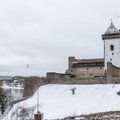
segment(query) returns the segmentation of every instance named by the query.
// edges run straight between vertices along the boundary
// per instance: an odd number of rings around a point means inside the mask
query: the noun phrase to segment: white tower
[[[110,62],[117,67],[120,67],[120,32],[114,25],[112,21],[111,24],[107,30],[102,36],[102,38],[104,42],[104,55],[105,65],[105,69],[107,69],[107,62]]]

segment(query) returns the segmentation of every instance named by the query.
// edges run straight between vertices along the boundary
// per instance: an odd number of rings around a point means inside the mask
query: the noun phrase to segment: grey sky
[[[99,58],[103,57],[103,41],[101,40],[101,36],[106,30],[110,24],[110,19],[112,19],[116,27],[120,28],[120,17],[119,19],[120,14],[119,10],[120,0],[5,0],[0,2],[0,61],[0,75],[35,75],[44,76],[48,70],[49,71],[64,72],[67,68],[67,62],[68,56],[75,56],[78,58]],[[26,71],[26,65],[29,64],[30,66]]]

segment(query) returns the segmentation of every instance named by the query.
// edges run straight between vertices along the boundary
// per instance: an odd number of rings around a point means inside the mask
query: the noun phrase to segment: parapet
[[[117,67],[110,62],[108,62],[107,65],[107,76],[108,78],[115,77],[120,77],[120,68],[118,67]]]
[[[70,78],[72,76],[70,74],[66,74],[53,72],[47,72],[47,73],[46,77],[49,78],[55,78],[53,79],[60,78]]]

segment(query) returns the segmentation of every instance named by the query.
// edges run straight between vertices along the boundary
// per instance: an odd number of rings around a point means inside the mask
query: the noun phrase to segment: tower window
[[[110,50],[114,50],[114,45],[110,45]]]
[[[112,58],[110,58],[110,61],[112,61]]]

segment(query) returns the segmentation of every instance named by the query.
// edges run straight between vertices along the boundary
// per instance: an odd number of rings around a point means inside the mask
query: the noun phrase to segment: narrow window
[[[90,76],[92,76],[92,73],[90,73]]]
[[[114,55],[114,53],[111,54]]]
[[[114,45],[110,45],[110,50],[113,51],[114,49]]]
[[[112,61],[112,58],[110,58],[110,61]]]

